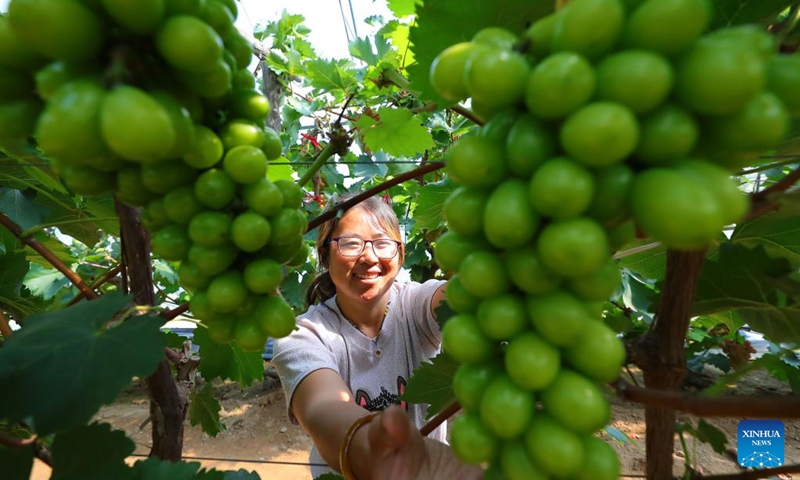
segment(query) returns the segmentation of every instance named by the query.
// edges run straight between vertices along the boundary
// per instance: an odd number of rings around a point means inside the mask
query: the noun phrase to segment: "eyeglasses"
[[[339,254],[345,257],[357,257],[362,254],[367,244],[371,244],[375,256],[380,259],[389,259],[393,258],[397,255],[400,242],[392,239],[387,239],[365,240],[359,237],[334,237],[329,242],[336,242]]]

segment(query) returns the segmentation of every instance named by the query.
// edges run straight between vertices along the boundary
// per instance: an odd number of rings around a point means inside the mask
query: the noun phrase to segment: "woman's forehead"
[[[339,220],[333,232],[335,236],[344,233],[349,233],[349,231],[356,231],[371,230],[376,233],[386,234],[385,228],[381,225],[379,218],[373,213],[359,207],[353,207],[344,214]]]

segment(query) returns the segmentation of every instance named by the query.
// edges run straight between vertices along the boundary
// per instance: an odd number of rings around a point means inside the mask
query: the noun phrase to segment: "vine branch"
[[[462,408],[458,401],[453,401],[438,414],[419,429],[422,436],[427,436],[440,425],[455,414]]]
[[[13,332],[9,324],[8,316],[0,309],[0,333],[3,337],[7,338],[11,336]]]
[[[309,222],[307,232],[311,231],[321,224],[335,217],[338,211],[345,210],[369,198],[390,188],[406,181],[440,169],[444,167],[444,162],[432,162],[418,168],[402,174],[395,177],[367,190],[360,194],[346,201],[336,205],[329,210],[323,213]]]
[[[658,390],[640,387],[632,384],[621,378],[612,384],[620,398],[649,406],[677,410],[699,416],[706,417],[735,417],[758,418],[774,418],[776,412],[780,412],[780,417],[791,418],[800,418],[800,396],[747,396],[725,397],[707,397],[696,395],[691,395],[675,391]]]
[[[97,289],[118,275],[122,270],[122,264],[116,266],[112,269],[108,271],[97,281],[89,286],[93,291]],[[68,303],[68,307],[78,302],[85,297],[84,293],[82,291]]]
[[[36,239],[24,236],[22,228],[4,214],[0,212],[0,223],[14,235],[23,243],[31,248],[38,253],[44,258],[68,279],[83,293],[86,298],[95,299],[99,297],[97,293],[87,286],[83,279],[69,268],[48,249]]]
[[[761,191],[755,193],[751,195],[752,205],[751,210],[747,217],[748,221],[754,219],[780,207],[774,202],[774,198],[778,195],[787,191],[800,180],[800,166],[792,171],[780,180],[769,187]]]

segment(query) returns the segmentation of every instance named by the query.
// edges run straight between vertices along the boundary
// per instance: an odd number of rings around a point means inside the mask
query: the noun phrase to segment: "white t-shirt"
[[[430,280],[422,284],[414,282],[393,284],[387,315],[377,339],[370,339],[348,322],[337,306],[335,296],[322,304],[311,306],[307,312],[297,317],[298,329],[287,337],[275,341],[272,361],[281,379],[286,396],[288,408],[297,385],[311,372],[324,368],[336,371],[353,393],[356,403],[370,411],[383,410],[391,405],[402,405],[418,428],[425,424],[427,404],[407,404],[398,398],[404,391],[413,370],[421,363],[437,355],[441,349],[441,332],[431,310],[431,298],[444,281]],[[311,470],[314,477],[334,471],[328,467],[314,445],[310,455]],[[446,442],[446,423],[430,433],[429,438]],[[298,423],[293,414],[289,411],[290,421]]]

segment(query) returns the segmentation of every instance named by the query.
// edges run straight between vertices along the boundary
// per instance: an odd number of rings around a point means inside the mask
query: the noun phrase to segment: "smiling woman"
[[[412,282],[401,284],[396,279],[404,259],[405,251],[396,216],[390,205],[379,198],[373,197],[347,210],[340,218],[322,224],[318,232],[317,249],[321,272],[309,289],[309,310],[297,318],[298,329],[289,336],[276,341],[274,361],[286,393],[289,418],[303,427],[314,440],[310,461],[314,478],[333,469],[346,473],[346,478],[411,479],[438,462],[437,478],[449,478],[442,469],[442,463],[451,465],[462,476],[470,472],[477,478],[480,469],[459,463],[445,444],[446,426],[442,425],[424,440],[418,430],[424,423],[426,405],[412,405],[400,400],[412,371],[422,362],[429,360],[441,350],[441,334],[433,310],[443,299],[444,281],[431,280],[423,284]],[[350,471],[348,465],[356,457],[360,462],[354,462],[355,471]]]

